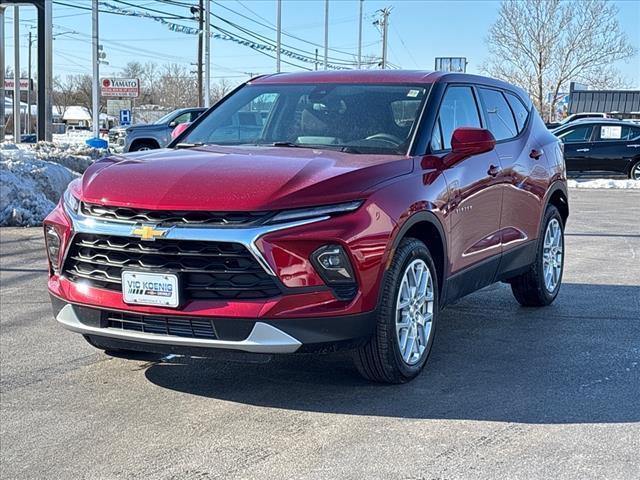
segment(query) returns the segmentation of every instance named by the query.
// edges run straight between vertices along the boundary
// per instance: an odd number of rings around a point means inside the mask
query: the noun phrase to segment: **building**
[[[594,112],[607,113],[619,118],[632,119],[640,119],[640,90],[589,90],[583,85],[571,81],[570,88],[568,114],[587,112]]]

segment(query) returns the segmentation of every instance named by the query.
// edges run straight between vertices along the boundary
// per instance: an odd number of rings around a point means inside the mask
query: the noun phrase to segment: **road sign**
[[[139,96],[139,79],[135,78],[101,78],[101,95],[104,97],[128,97],[135,98]]]
[[[435,71],[442,71],[455,72],[466,73],[467,62],[468,64],[466,57],[435,57]]]
[[[31,89],[33,89],[33,82],[28,79],[24,78],[20,78],[20,89],[21,91],[25,91],[29,90],[29,86],[31,83]],[[4,84],[5,91],[6,90],[13,90],[14,88],[14,79],[5,79]]]
[[[106,113],[114,117],[118,117],[121,110],[131,110],[132,104],[132,99],[115,99],[109,98],[106,102],[106,106],[107,108]]]
[[[129,110],[120,110],[120,125],[130,125],[131,123],[131,111]]]

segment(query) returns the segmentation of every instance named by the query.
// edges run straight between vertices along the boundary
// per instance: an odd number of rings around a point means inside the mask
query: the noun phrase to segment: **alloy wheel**
[[[640,162],[638,163],[637,163],[632,167],[631,178],[635,180],[640,180]]]
[[[396,308],[396,337],[401,355],[405,363],[409,365],[414,365],[420,361],[427,349],[432,333],[434,301],[434,285],[431,273],[426,263],[420,259],[415,259],[407,266],[401,280],[397,297]]]
[[[558,285],[562,271],[563,253],[563,242],[562,229],[560,223],[557,218],[552,218],[548,224],[544,235],[543,254],[543,270],[545,287],[549,293],[554,292]]]

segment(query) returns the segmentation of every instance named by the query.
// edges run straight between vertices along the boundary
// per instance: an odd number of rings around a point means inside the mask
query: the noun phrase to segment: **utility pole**
[[[16,4],[14,7],[14,81],[13,104],[14,137],[14,143],[20,143],[21,139],[21,120],[20,97],[20,46],[19,37],[20,33],[19,18],[19,8]]]
[[[325,0],[325,19],[324,42],[324,70],[328,70],[328,43],[329,35],[328,31],[329,27],[329,22],[328,18],[329,14],[329,0]]]
[[[277,27],[276,50],[276,69],[278,73],[281,71],[281,0],[277,0]]]
[[[211,83],[210,60],[210,23],[211,25],[210,16],[210,10],[211,4],[210,0],[205,0],[205,34],[204,32],[205,40],[205,70],[204,103],[205,108],[209,108],[211,99],[210,91]]]
[[[360,0],[359,5],[359,26],[358,47],[357,68],[360,69],[362,65],[362,36],[363,14],[363,4],[364,0]]]
[[[318,68],[318,48],[315,48],[315,69],[317,72]]]
[[[387,55],[388,33],[389,16],[391,12],[391,7],[386,8],[378,11],[382,14],[382,19],[376,20],[373,24],[380,27],[382,31],[382,53],[381,68],[384,69],[387,67]]]
[[[94,138],[98,139],[100,134],[99,113],[100,82],[99,75],[99,64],[100,60],[99,53],[99,35],[98,0],[92,0],[92,50],[93,72],[92,105],[92,112],[93,132]]]

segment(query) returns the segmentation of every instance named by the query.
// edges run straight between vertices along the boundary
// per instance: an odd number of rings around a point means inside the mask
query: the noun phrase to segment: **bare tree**
[[[164,65],[158,83],[158,90],[159,104],[173,108],[193,106],[197,104],[196,81],[195,76],[184,66],[172,63]]]
[[[235,86],[232,85],[230,81],[225,78],[223,78],[218,81],[218,83],[214,85],[211,91],[211,104],[215,103],[228,94]]]
[[[55,106],[59,108],[60,117],[64,115],[69,106],[73,105],[77,96],[73,77],[67,76],[65,80],[62,80],[58,77],[54,78],[53,85],[53,101]]]
[[[504,0],[500,7],[498,19],[490,29],[487,41],[491,57],[482,69],[490,75],[520,86],[529,92],[539,112],[555,111],[559,92],[567,88],[569,81],[602,85],[602,71],[608,71],[608,81],[613,85],[619,85],[619,77],[612,66],[613,62],[634,56],[638,50],[630,45],[618,22],[616,6],[604,0]],[[547,94],[550,100],[548,105]]]

